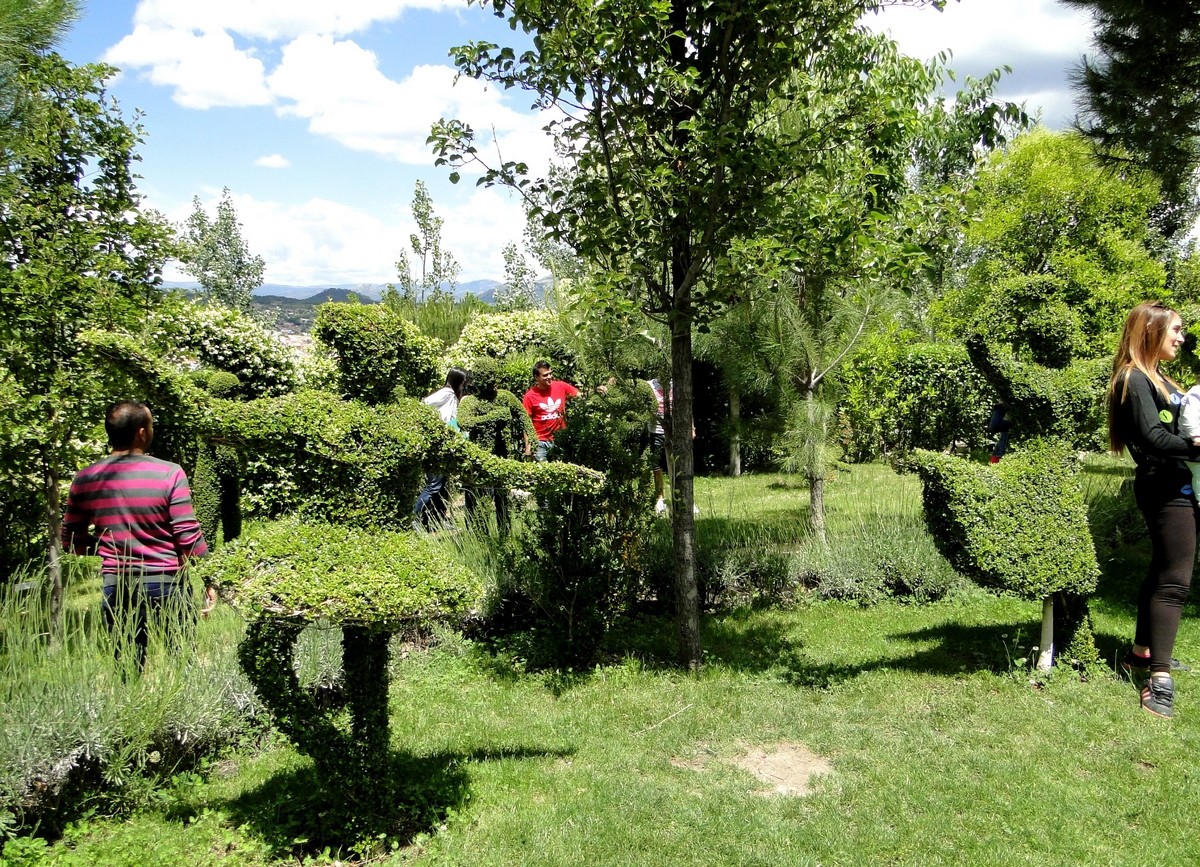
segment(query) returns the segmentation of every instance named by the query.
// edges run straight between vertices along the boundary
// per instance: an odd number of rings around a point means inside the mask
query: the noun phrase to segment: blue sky
[[[452,186],[424,143],[432,122],[441,116],[462,118],[478,130],[495,129],[502,154],[538,166],[549,160],[549,143],[540,131],[546,120],[530,113],[528,95],[493,90],[468,79],[455,84],[448,48],[479,38],[510,45],[518,36],[495,16],[459,0],[99,0],[84,0],[84,14],[60,49],[73,63],[104,61],[122,69],[110,88],[126,110],[142,109],[147,142],[141,147],[141,188],[149,204],[181,223],[197,195],[211,211],[223,187],[229,187],[251,249],[266,259],[266,282],[311,286],[395,281],[395,261],[413,229],[410,206],[416,180],[428,185],[437,215],[444,217],[443,241],[462,266],[460,281],[503,277],[502,248],[512,240],[520,243],[523,218],[519,203],[508,193],[477,189],[471,176]],[[942,12],[897,8],[871,19],[872,26],[890,30],[907,53],[924,58],[946,48],[954,51],[953,69],[978,76],[1003,63],[1014,67],[1000,94],[1042,110],[1049,126],[1062,127],[1074,114],[1066,71],[1088,49],[1089,21],[1052,0],[959,0]],[[171,267],[167,278],[187,278]]]

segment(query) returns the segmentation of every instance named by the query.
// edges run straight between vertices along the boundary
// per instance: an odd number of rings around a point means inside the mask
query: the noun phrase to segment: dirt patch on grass
[[[832,772],[831,762],[798,743],[780,743],[771,746],[750,748],[734,759],[733,763],[738,767],[749,772],[767,786],[758,793],[764,796],[783,796],[802,797],[811,793],[813,778]],[[702,772],[718,756],[706,746],[701,746],[693,758],[674,757],[670,763],[677,768]]]
[[[811,780],[816,777],[831,773],[832,767],[828,760],[814,753],[800,743],[784,743],[765,748],[752,748],[737,760],[736,764],[768,785],[771,789],[761,792],[765,795],[794,796],[806,796],[812,792]]]

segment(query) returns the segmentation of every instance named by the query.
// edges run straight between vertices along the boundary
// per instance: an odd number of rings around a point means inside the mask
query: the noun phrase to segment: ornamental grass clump
[[[112,641],[130,643],[130,635],[111,636],[100,623],[98,583],[90,561],[67,558],[69,594],[59,634],[51,640],[48,583],[43,573],[21,572],[0,601],[0,838],[4,827],[56,830],[86,803],[101,811],[121,811],[135,806],[147,790],[145,778],[164,778],[239,739],[266,718],[262,707],[236,661],[234,652],[243,624],[227,610],[219,611],[180,641],[170,642],[152,622],[146,671],[137,673],[132,652],[115,661]]]

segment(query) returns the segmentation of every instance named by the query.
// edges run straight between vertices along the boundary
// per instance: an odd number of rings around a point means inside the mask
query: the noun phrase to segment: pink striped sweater
[[[138,572],[149,578],[168,580],[181,570],[189,558],[204,556],[207,552],[206,542],[194,512],[186,475],[179,465],[144,455],[119,455],[106,458],[79,471],[73,479],[67,501],[62,530],[64,547],[77,553],[98,553],[102,560],[103,584],[113,585],[119,573]]]

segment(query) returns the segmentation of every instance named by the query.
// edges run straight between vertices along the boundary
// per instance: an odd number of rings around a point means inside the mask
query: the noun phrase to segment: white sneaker
[[[660,497],[657,501],[655,505],[655,515],[661,515],[666,512],[667,506],[664,499]]]

